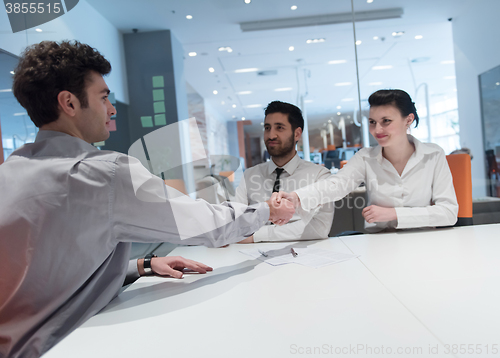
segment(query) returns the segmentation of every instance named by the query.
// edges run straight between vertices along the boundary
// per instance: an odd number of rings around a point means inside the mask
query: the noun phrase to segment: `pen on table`
[[[258,251],[262,256],[267,257],[268,257],[268,254],[265,252],[259,249]]]
[[[298,256],[298,253],[292,248],[291,247],[291,252],[293,256],[294,257]]]

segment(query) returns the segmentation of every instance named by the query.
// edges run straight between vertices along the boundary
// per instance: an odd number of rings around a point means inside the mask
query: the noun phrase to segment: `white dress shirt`
[[[382,156],[382,147],[365,148],[356,153],[336,175],[332,175],[326,180],[295,191],[300,199],[302,209],[309,211],[321,204],[341,199],[364,182],[367,188],[369,204],[384,207],[395,207],[397,215],[397,220],[369,224],[365,222],[366,229],[370,232],[380,231],[386,228],[395,228],[399,229],[442,226],[454,225],[457,221],[458,207],[450,170],[444,152],[438,145],[430,143],[422,143],[409,134],[408,139],[414,144],[415,149],[400,176],[392,164]]]
[[[171,242],[181,244],[204,244],[208,246],[218,246],[239,241],[256,231],[269,217],[269,207],[264,203],[249,208],[236,202],[213,206],[202,200],[194,200],[163,184],[163,180],[150,174],[137,159],[115,152],[99,150],[80,139],[62,133],[42,130],[38,133],[35,143],[26,145],[15,151],[0,168],[0,357],[39,357],[73,330],[108,304],[117,294],[123,283],[129,261],[131,242]]]
[[[302,218],[295,213],[288,224],[281,226],[276,226],[269,222],[253,234],[254,242],[271,241],[311,240],[327,238],[330,231],[333,219],[334,203],[329,203],[310,212]],[[276,176],[276,164],[272,160],[247,169],[244,173],[244,178],[236,190],[235,201],[249,205],[265,201],[271,197]],[[300,159],[297,154],[281,168],[285,169],[280,176],[280,190],[289,192],[329,177],[330,171],[319,165]]]

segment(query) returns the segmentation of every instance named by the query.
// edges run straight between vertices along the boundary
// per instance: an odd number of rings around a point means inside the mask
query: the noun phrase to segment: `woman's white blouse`
[[[395,207],[397,215],[397,220],[369,224],[365,221],[365,228],[370,232],[374,232],[389,228],[405,229],[410,228],[444,226],[454,225],[457,220],[458,206],[450,170],[444,152],[438,145],[430,143],[422,143],[409,134],[408,139],[415,145],[415,151],[410,158],[400,176],[391,163],[382,156],[382,148],[378,146],[371,148],[363,148],[336,174],[331,176],[327,179],[297,190],[303,210],[309,211],[324,203],[339,200],[364,182],[366,186],[368,195],[368,205],[375,205],[385,207]]]

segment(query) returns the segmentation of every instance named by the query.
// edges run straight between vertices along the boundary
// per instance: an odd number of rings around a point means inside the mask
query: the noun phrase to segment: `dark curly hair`
[[[414,103],[408,93],[402,90],[398,89],[389,89],[385,90],[379,90],[370,95],[368,101],[371,107],[386,105],[392,105],[396,107],[400,112],[403,117],[407,117],[410,114],[414,114],[415,129],[418,126],[419,120]]]
[[[13,85],[13,92],[18,101],[26,110],[31,119],[37,127],[53,122],[59,117],[58,101],[57,97],[61,91],[69,91],[77,97],[83,109],[88,106],[88,100],[85,88],[92,70],[103,76],[111,72],[111,65],[97,50],[88,45],[75,41],[63,41],[59,43],[51,41],[44,41],[26,48],[15,70]]]
[[[289,123],[291,124],[292,130],[294,132],[296,128],[300,127],[303,131],[304,123],[304,119],[301,110],[297,106],[284,102],[278,101],[274,101],[269,103],[265,110],[265,116],[269,115],[267,114],[280,113],[287,114]]]

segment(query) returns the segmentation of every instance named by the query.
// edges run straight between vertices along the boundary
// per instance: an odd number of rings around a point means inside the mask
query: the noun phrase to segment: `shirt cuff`
[[[133,259],[135,260],[130,260],[128,266],[126,277],[126,281],[133,281],[137,280],[140,276],[137,265],[137,259]]]
[[[269,233],[270,225],[265,225],[262,227],[257,231],[253,234],[253,238],[254,242],[258,242],[267,241],[270,235]]]
[[[396,207],[397,223],[396,229],[404,229],[424,227],[430,227],[430,219],[428,210],[424,207]]]

